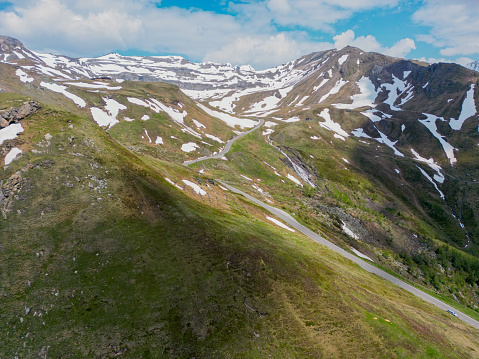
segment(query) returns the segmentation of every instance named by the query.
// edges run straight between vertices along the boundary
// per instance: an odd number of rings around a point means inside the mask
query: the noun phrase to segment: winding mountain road
[[[458,318],[475,328],[479,330],[479,321],[474,319],[430,295],[376,267],[364,260],[348,252],[334,244],[328,241],[319,235],[299,223],[290,215],[284,211],[267,204],[236,188],[220,180],[215,180],[234,193],[242,195],[248,199],[271,213],[289,225],[318,243],[319,243],[347,258],[357,264],[362,268],[371,273],[375,274],[400,287],[428,302],[445,311],[451,309],[457,314]]]
[[[450,309],[454,311],[459,319],[479,330],[479,321],[476,320],[430,295],[411,285],[370,264],[370,263],[348,252],[297,222],[291,215],[282,210],[267,204],[236,188],[220,180],[215,180],[234,193],[242,195],[254,203],[265,209],[289,225],[316,242],[323,245],[328,248],[349,259],[367,271],[377,275],[443,310],[446,311]],[[258,129],[264,124],[264,120],[260,119],[258,124],[254,128],[235,137],[228,141],[224,149],[218,154],[183,162],[184,166],[210,159],[219,159],[229,152],[233,143],[237,140]]]
[[[187,166],[191,164],[203,161],[210,159],[219,159],[229,152],[233,143],[237,140],[243,137],[259,128],[264,124],[264,120],[263,119],[259,119],[259,124],[258,124],[253,128],[252,129],[238,135],[228,141],[227,142],[224,148],[220,153],[213,155],[205,157],[203,157],[193,160],[183,162],[182,166]]]

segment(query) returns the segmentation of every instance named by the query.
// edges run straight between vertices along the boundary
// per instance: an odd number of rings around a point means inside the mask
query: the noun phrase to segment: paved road
[[[428,294],[387,273],[384,271],[372,265],[368,262],[350,253],[335,245],[296,221],[292,216],[282,210],[267,204],[253,197],[242,191],[235,188],[230,185],[219,180],[216,180],[231,191],[244,196],[251,201],[264,208],[283,221],[300,232],[304,234],[313,240],[321,244],[351,260],[367,271],[375,274],[393,283],[415,295],[445,311],[451,309],[458,314],[458,318],[474,327],[474,328],[479,329],[479,322],[463,313],[449,306],[443,302]]]
[[[254,131],[259,128],[264,124],[264,120],[263,119],[259,119],[259,124],[255,126],[255,127],[248,131],[240,134],[228,141],[227,142],[224,149],[219,153],[215,155],[204,157],[199,158],[194,160],[186,161],[183,164],[183,166],[189,166],[187,165],[210,159],[219,159],[225,155],[230,150],[233,143],[240,138]]]

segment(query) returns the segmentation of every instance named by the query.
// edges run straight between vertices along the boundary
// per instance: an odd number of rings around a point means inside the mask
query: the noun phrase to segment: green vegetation
[[[107,133],[88,120],[65,112],[45,108],[24,120],[25,130],[18,144],[31,149],[2,172],[2,189],[6,189],[16,171],[22,176],[20,188],[13,191],[5,205],[5,218],[0,222],[1,256],[7,259],[0,261],[0,331],[2,339],[0,357],[34,357],[44,352],[49,357],[113,357],[119,355],[126,358],[191,357],[203,358],[242,357],[271,357],[464,358],[476,356],[479,340],[477,332],[461,322],[380,279],[365,272],[347,260],[300,235],[291,233],[264,221],[265,212],[228,192],[213,205],[186,191],[179,190],[164,181],[164,177],[194,180],[194,174],[187,169],[146,156],[140,156],[120,145]],[[283,183],[295,193],[301,193],[301,189],[291,183]],[[281,171],[285,170],[278,161],[264,157]],[[218,187],[201,185],[213,196]]]
[[[465,251],[475,254],[474,236],[464,249],[465,231],[451,214],[451,208],[438,196],[436,191],[411,162],[392,155],[390,149],[383,148],[371,157],[370,145],[334,139],[331,132],[320,127],[316,121],[303,121],[292,124],[277,124],[270,139],[292,158],[296,158],[316,179],[316,189],[306,185],[302,188],[285,178],[288,172],[297,178],[289,163],[279,151],[268,144],[266,138],[258,131],[236,142],[228,156],[229,161],[209,161],[195,166],[208,169],[211,176],[236,182],[244,190],[259,197],[265,198],[254,189],[251,182],[238,177],[239,173],[255,180],[255,184],[272,196],[278,206],[292,213],[305,224],[339,245],[359,247],[375,258],[378,251],[390,251],[389,257],[380,256],[380,264],[411,280],[476,311],[479,298],[479,292],[472,266],[462,266],[458,260],[450,260],[446,266],[436,265],[436,251],[446,244],[456,246]],[[469,197],[459,196],[458,201],[464,201],[462,219],[471,222],[470,228],[474,228],[474,213],[470,208],[476,195],[471,186],[466,189]],[[360,242],[343,234],[342,221],[361,233]],[[448,192],[448,198],[455,198],[451,193],[460,181],[446,181],[444,190]],[[353,113],[350,120],[342,114],[342,123],[355,123],[359,119]],[[458,168],[450,170],[472,174],[472,168],[465,169]],[[315,135],[319,140],[308,140]],[[465,193],[461,186],[458,193]]]

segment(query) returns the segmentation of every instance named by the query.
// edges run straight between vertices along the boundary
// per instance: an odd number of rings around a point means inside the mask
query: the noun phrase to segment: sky
[[[125,0],[0,0],[0,34],[17,38],[32,50],[76,57],[93,57],[115,52],[125,55],[179,55],[195,62],[210,61],[240,65],[249,64],[258,70],[276,66],[316,51],[355,45],[365,51],[380,52],[390,56],[434,62],[455,62],[463,65],[479,59],[479,0],[184,0],[177,1]]]

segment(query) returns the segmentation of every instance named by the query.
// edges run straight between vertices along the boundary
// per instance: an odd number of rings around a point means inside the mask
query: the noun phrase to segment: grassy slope
[[[21,137],[22,146],[31,150],[1,173],[4,180],[22,167],[23,184],[6,219],[0,222],[1,253],[0,272],[1,311],[0,330],[3,341],[0,357],[31,357],[45,349],[50,357],[109,357],[119,353],[126,357],[292,357],[412,357],[457,358],[474,357],[479,346],[479,334],[450,316],[425,304],[408,294],[362,271],[356,266],[301,236],[287,233],[260,220],[261,211],[230,195],[231,211],[221,211],[190,198],[161,179],[167,173],[186,176],[186,170],[153,160],[156,169],[118,145],[103,131],[86,119],[44,108],[40,113],[24,120],[26,131]],[[234,210],[233,200],[244,205],[247,211]],[[44,137],[47,132],[54,137],[48,141]]]
[[[461,243],[465,233],[449,213],[435,191],[410,161],[393,155],[389,148],[378,148],[373,155],[376,145],[366,145],[350,140],[344,142],[333,137],[331,132],[321,128],[316,121],[304,121],[291,124],[281,124],[275,127],[274,141],[286,147],[290,157],[295,153],[318,174],[317,188],[301,188],[285,178],[286,173],[292,173],[280,159],[284,156],[267,144],[265,137],[258,131],[238,141],[227,156],[230,161],[210,161],[196,165],[197,168],[207,168],[211,176],[224,178],[243,184],[244,189],[257,196],[263,197],[251,187],[252,182],[239,178],[238,173],[260,181],[255,182],[264,190],[268,190],[279,205],[285,206],[305,223],[319,230],[331,240],[341,245],[353,245],[384,265],[420,284],[424,284],[445,295],[458,298],[462,304],[475,308],[477,286],[464,285],[464,274],[460,270],[452,271],[445,264],[441,270],[434,259],[436,247],[442,243]],[[360,241],[345,236],[342,230],[341,219],[346,221],[350,227],[354,222],[360,225],[354,230],[362,236]],[[444,190],[451,192],[455,183],[449,175]],[[275,167],[284,177],[278,177],[264,161]],[[453,171],[472,173],[469,169],[458,168]],[[463,254],[473,262],[477,262],[476,258]],[[311,136],[318,136],[321,140],[310,140]],[[467,191],[473,196],[473,184]],[[401,169],[398,175],[394,169]],[[349,120],[355,121],[354,115]],[[425,274],[424,269],[431,269]]]

